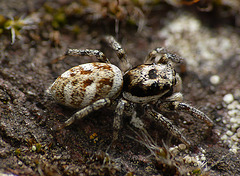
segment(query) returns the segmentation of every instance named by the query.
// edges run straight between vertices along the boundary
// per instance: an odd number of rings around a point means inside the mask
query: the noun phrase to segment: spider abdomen
[[[113,99],[117,97],[121,91],[123,83],[123,77],[120,69],[114,65],[105,63],[95,62],[97,63],[89,63],[76,66],[68,70],[58,77],[54,83],[49,87],[48,91],[55,100],[59,103],[70,107],[79,108],[83,108],[91,104],[100,99],[104,98],[108,98]]]
[[[124,92],[123,94],[124,98],[137,103],[146,103],[158,99],[169,91],[171,90],[175,83],[175,72],[171,65],[165,64],[144,64],[136,67],[128,71],[124,76],[124,86],[123,90]]]

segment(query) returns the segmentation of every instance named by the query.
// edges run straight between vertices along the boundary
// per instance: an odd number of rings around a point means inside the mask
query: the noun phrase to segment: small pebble
[[[194,163],[198,163],[199,157],[197,160],[195,157],[191,157],[191,162]]]
[[[226,124],[226,127],[229,129],[231,129],[231,124]]]
[[[236,123],[232,125],[231,130],[231,131],[235,131],[234,132],[239,128],[239,124],[237,123]]]
[[[240,89],[236,89],[234,92],[234,97],[239,98],[240,98]]]
[[[236,154],[239,148],[235,145],[233,145],[230,150],[231,151]]]
[[[225,124],[228,122],[225,120],[221,121]]]
[[[202,160],[200,161],[205,161],[206,159],[205,155],[204,157],[203,155],[200,159]]]
[[[192,161],[192,157],[188,156],[186,156],[183,158],[185,161],[185,163],[191,163]]]
[[[210,77],[210,82],[214,85],[216,85],[220,83],[220,77],[218,75],[214,75]]]
[[[237,149],[231,149],[229,150],[235,154],[237,153]]]
[[[221,140],[227,140],[228,138],[226,134],[224,134],[221,138]]]
[[[233,95],[231,94],[227,94],[223,97],[223,101],[228,104],[232,102],[234,99]]]
[[[238,109],[239,108],[239,104],[238,101],[234,100],[236,101],[234,101],[226,107],[228,108],[226,109]]]
[[[228,115],[234,117],[239,113],[239,110],[234,110],[236,109],[228,111]]]
[[[205,151],[207,150],[203,149],[201,150],[203,154],[207,152]]]
[[[195,156],[195,158],[198,162],[199,160],[199,156],[197,156],[199,155]]]
[[[231,138],[232,141],[237,142],[239,141],[239,138],[235,135],[234,134]]]
[[[178,148],[181,150],[185,150],[186,149],[186,145],[184,144],[179,144]]]
[[[169,152],[174,156],[176,156],[180,151],[175,147],[173,147],[169,149]]]
[[[240,127],[237,131],[237,137],[240,138]]]
[[[238,120],[238,119],[233,117],[231,118],[230,119],[231,124],[232,123],[236,123]]]
[[[32,147],[32,151],[36,151],[36,146],[34,144]]]
[[[226,132],[226,135],[231,136],[233,135],[233,132],[229,130]]]
[[[22,166],[23,164],[23,162],[22,161],[18,161],[18,165]]]

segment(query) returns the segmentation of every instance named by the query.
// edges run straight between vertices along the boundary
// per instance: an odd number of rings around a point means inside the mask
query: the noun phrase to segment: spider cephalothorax
[[[202,112],[188,104],[182,103],[181,84],[181,78],[176,72],[173,66],[174,63],[180,63],[182,59],[178,56],[169,52],[162,48],[157,48],[149,53],[144,63],[133,68],[127,59],[125,52],[117,41],[111,36],[105,36],[104,41],[108,43],[111,48],[115,50],[119,58],[121,71],[117,66],[111,64],[104,54],[98,50],[91,50],[87,49],[83,50],[79,49],[69,49],[64,56],[60,57],[58,60],[65,58],[67,56],[96,56],[99,62],[89,63],[76,66],[68,70],[58,77],[55,82],[51,85],[47,91],[58,103],[68,106],[80,109],[59,128],[62,128],[71,124],[77,119],[81,119],[90,113],[110,104],[117,100],[117,103],[113,125],[114,131],[113,136],[113,140],[117,140],[118,136],[118,132],[121,126],[121,119],[125,109],[132,114],[132,116],[136,115],[136,111],[128,107],[136,107],[128,105],[138,104],[142,106],[148,116],[159,122],[173,135],[188,146],[191,144],[172,123],[159,112],[164,111],[180,111],[185,112],[205,121],[208,126],[213,126],[213,121]]]
[[[124,78],[123,97],[128,100],[137,103],[147,103],[152,101],[157,100],[168,92],[172,90],[176,83],[176,74],[174,69],[168,64],[144,64],[136,67],[132,69],[125,73]]]

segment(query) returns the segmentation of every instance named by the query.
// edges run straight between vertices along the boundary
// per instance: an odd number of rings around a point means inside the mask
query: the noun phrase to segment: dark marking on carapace
[[[158,77],[157,70],[155,69],[151,69],[149,72],[149,78],[152,79],[156,79]]]
[[[166,74],[165,74],[161,76],[161,78],[166,79],[168,78]]]
[[[169,84],[163,85],[164,84],[157,81],[153,82],[151,85],[147,86],[144,84],[144,80],[141,81],[133,85],[130,83],[132,83],[132,79],[134,79],[131,75],[127,74],[125,75],[124,76],[124,83],[123,90],[130,93],[134,96],[141,97],[151,96],[163,94],[168,92],[169,89],[170,91],[170,86]]]

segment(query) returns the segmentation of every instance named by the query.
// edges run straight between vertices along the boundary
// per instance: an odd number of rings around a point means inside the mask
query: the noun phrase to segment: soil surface
[[[230,3],[214,1],[140,1],[77,1],[9,0],[0,2],[0,155],[0,175],[130,175],[240,175],[240,152],[239,148],[240,132],[240,22],[239,2],[234,0]],[[130,116],[124,115],[119,139],[115,147],[112,145],[113,123],[115,104],[92,113],[83,119],[57,132],[54,128],[61,124],[74,114],[77,110],[57,104],[53,99],[46,94],[47,89],[60,74],[74,66],[85,63],[96,61],[95,57],[69,57],[54,64],[53,60],[60,56],[69,48],[98,49],[104,52],[113,64],[119,65],[116,54],[110,49],[101,44],[101,38],[106,35],[113,35],[119,42],[125,50],[132,65],[136,66],[143,63],[145,58],[150,51],[157,47],[164,47],[185,59],[184,64],[175,66],[182,78],[184,101],[202,111],[212,119],[214,123],[213,128],[209,128],[204,122],[185,113],[173,112],[160,112],[166,117],[179,129],[192,145],[189,149],[173,136],[161,125],[146,116],[141,108],[137,108],[137,117],[141,118],[145,130],[136,128],[133,124]]]

